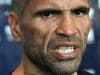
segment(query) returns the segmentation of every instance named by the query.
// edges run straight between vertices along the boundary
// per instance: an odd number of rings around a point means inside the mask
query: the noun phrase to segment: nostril
[[[69,25],[65,26],[61,26],[56,29],[56,33],[62,35],[64,35],[67,36],[65,35],[69,36],[77,33],[77,28],[74,26],[69,26],[71,25],[67,26]]]

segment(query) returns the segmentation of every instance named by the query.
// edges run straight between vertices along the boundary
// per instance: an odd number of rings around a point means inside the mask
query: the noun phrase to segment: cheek
[[[89,20],[85,20],[82,22],[81,33],[80,31],[83,41],[83,48],[87,47],[86,46],[88,34],[90,30],[90,24]]]
[[[89,18],[85,18],[85,19],[79,22],[79,25],[80,33],[83,38],[88,36],[88,34],[90,30],[90,22]]]
[[[81,38],[83,42],[84,47],[86,44],[87,38],[90,28],[90,22],[89,18],[85,17],[86,18],[83,18],[77,21],[76,23],[76,27]]]
[[[42,33],[39,30],[32,26],[32,25],[29,24],[23,24],[21,28],[23,34],[23,41],[27,43],[27,42],[29,43],[32,44],[32,43],[38,43],[41,44],[43,36]],[[28,41],[26,42],[26,41]]]
[[[35,19],[37,20],[35,20],[31,23],[35,25],[34,26],[33,28],[37,31],[38,31],[38,32],[42,39],[44,39],[43,43],[44,41],[44,43],[48,41],[49,41],[52,36],[52,34],[54,34],[56,27],[57,29],[57,25],[58,24],[54,23],[50,24],[52,23],[48,24],[47,22],[43,22],[39,20]]]
[[[51,32],[49,28],[45,28],[34,26],[35,27],[31,26],[29,27],[28,25],[24,25],[23,28],[24,39],[25,43],[26,43],[32,47],[33,46],[37,45],[41,47],[42,45],[42,49],[45,49],[46,51],[47,46],[51,36]]]
[[[87,20],[84,22],[83,23],[82,29],[83,28],[82,30],[83,34],[87,39],[88,34],[90,30],[90,21],[89,20]]]

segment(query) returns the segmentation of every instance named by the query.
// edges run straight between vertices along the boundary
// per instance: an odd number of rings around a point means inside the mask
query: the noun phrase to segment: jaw
[[[41,56],[42,62],[46,63],[45,64],[45,70],[47,67],[49,71],[53,73],[55,74],[53,75],[64,75],[69,74],[67,75],[72,74],[72,75],[77,74],[76,71],[78,70],[81,59],[81,53],[82,55],[81,47],[80,45],[75,43],[66,41],[62,42],[55,43],[49,42],[51,43],[47,42],[51,40],[47,39],[44,45],[44,52],[45,53],[41,52],[41,53],[40,57],[41,55],[42,57]],[[53,46],[48,46],[51,45]],[[42,49],[41,51],[42,51],[43,51]]]
[[[48,54],[41,57],[42,61],[41,62],[46,64],[43,64],[42,63],[42,68],[43,66],[44,65],[45,70],[46,70],[54,74],[55,75],[59,75],[57,74],[62,75],[65,74],[63,75],[70,74],[71,74],[77,71],[78,70],[81,59],[81,58],[79,55],[77,58],[65,60],[56,60],[53,56],[52,58],[52,54],[51,56],[48,52]]]

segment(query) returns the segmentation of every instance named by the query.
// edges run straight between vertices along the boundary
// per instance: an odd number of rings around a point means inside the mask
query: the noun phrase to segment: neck
[[[53,75],[49,73],[42,70],[30,61],[26,55],[24,54],[22,59],[23,59],[21,63],[17,69],[12,75]],[[70,75],[77,75],[77,72],[74,73]]]

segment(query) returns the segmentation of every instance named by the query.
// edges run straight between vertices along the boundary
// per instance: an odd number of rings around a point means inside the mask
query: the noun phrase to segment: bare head
[[[20,15],[22,15],[24,11],[25,7],[27,7],[28,3],[32,0],[12,0],[12,10],[19,14]],[[91,5],[91,0],[88,0],[89,5]]]
[[[10,23],[13,35],[17,41],[22,41],[23,43],[24,51],[26,56],[28,57],[29,61],[33,63],[33,65],[38,66],[36,67],[42,71],[42,72],[46,71],[51,73],[51,75],[63,75],[70,74],[70,75],[77,71],[83,54],[85,50],[87,37],[88,33],[90,29],[89,9],[89,4],[88,0],[12,0],[12,8],[13,12],[9,15],[9,23]]]
[[[31,1],[29,0],[12,0],[12,10],[16,12],[18,14],[22,14],[23,11],[27,4],[27,2]]]

